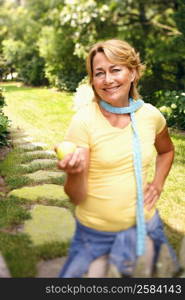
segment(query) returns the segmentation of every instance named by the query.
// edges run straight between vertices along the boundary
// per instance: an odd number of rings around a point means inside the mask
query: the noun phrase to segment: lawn
[[[72,94],[63,92],[58,92],[55,90],[44,88],[34,88],[22,86],[18,83],[5,83],[0,85],[4,89],[4,93],[6,100],[7,106],[4,107],[4,112],[12,122],[12,127],[17,127],[24,128],[28,134],[38,141],[48,144],[48,148],[53,148],[54,145],[62,140],[66,128],[71,117],[73,113],[71,108],[72,104]]]

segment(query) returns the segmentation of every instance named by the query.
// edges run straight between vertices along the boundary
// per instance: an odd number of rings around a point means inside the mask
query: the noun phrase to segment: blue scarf
[[[100,100],[99,105],[107,111],[117,114],[128,114],[129,112],[131,119],[131,124],[133,132],[133,154],[134,168],[136,180],[137,192],[137,199],[136,220],[137,228],[136,233],[137,231],[136,252],[137,256],[140,256],[144,254],[145,248],[145,244],[146,228],[144,216],[144,203],[142,177],[142,161],[141,152],[140,141],[136,124],[135,115],[135,111],[137,111],[144,103],[144,101],[139,99],[140,100],[135,101],[131,98],[129,98],[129,106],[127,107],[115,107],[102,100]]]

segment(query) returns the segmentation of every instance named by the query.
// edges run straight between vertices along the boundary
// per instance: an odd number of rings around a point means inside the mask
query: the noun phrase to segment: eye
[[[116,72],[122,71],[118,68],[115,68],[111,71]]]
[[[95,77],[99,77],[104,74],[103,73],[103,72],[99,72],[95,74]]]

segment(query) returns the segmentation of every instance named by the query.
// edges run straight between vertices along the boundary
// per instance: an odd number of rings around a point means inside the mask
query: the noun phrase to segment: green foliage
[[[0,69],[0,76],[15,69],[21,80],[28,84],[36,85],[49,84],[61,90],[75,91],[79,81],[85,76],[85,65],[84,60],[90,45],[100,40],[110,38],[118,38],[126,40],[132,44],[140,54],[142,62],[147,66],[146,72],[140,83],[140,94],[149,101],[156,90],[185,90],[185,56],[184,52],[185,34],[185,20],[184,15],[185,7],[184,0],[166,0],[162,1],[150,0],[146,1],[140,0],[115,1],[111,0],[72,0],[51,0],[25,0],[24,5],[7,3],[1,5],[0,18],[2,29],[0,36]]]
[[[44,72],[44,60],[39,55],[37,43],[40,27],[41,25],[32,18],[29,13],[25,8],[21,7],[11,7],[10,11],[12,13],[9,24],[7,24],[8,28],[8,31],[2,42],[2,53],[5,60],[5,63],[10,72],[11,69],[15,70],[18,74],[18,78],[22,80],[25,83],[31,85],[38,85],[47,84]],[[7,14],[9,16],[8,11]]]
[[[12,66],[13,70],[15,68],[18,73],[18,78],[22,80],[26,84],[38,86],[39,85],[46,84],[47,82],[45,78],[44,69],[44,62],[42,58],[40,57],[36,48],[32,46],[28,47],[28,45],[23,41],[17,41],[12,39],[8,39],[3,41],[3,50],[4,56],[8,64]]]
[[[85,73],[85,64],[83,60],[77,56],[73,55],[74,49],[74,42],[68,39],[68,36],[71,36],[71,29],[61,30],[61,29],[49,26],[44,26],[42,30],[38,43],[40,54],[45,60],[45,73],[48,80],[51,86],[55,86],[60,90],[74,91],[78,83],[83,77]]]
[[[0,90],[0,108],[1,110],[3,106],[6,105],[4,96],[3,95],[3,91],[1,87]]]
[[[6,60],[3,55],[0,55],[0,81],[1,81],[5,78],[7,74],[11,72],[10,68],[9,70],[9,65],[7,61]],[[1,103],[0,105],[1,107]]]
[[[2,93],[2,89],[0,87],[0,147],[8,144],[7,137],[8,133],[9,121],[7,116],[5,116],[2,110],[2,109],[5,104],[5,102],[4,97]]]
[[[155,93],[155,97],[157,102],[157,106],[167,119],[167,122],[170,127],[174,127],[178,129],[185,130],[185,93],[181,91],[164,91],[160,90]]]

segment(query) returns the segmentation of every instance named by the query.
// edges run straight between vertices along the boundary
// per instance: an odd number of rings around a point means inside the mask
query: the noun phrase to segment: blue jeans
[[[103,255],[108,255],[110,263],[115,264],[120,273],[127,275],[131,275],[128,266],[128,265],[134,267],[136,262],[136,225],[126,230],[115,232],[105,232],[92,229],[83,225],[76,219],[76,230],[71,245],[68,258],[65,263],[59,275],[62,278],[78,278],[83,276],[88,270],[90,263],[97,258]],[[163,230],[163,224],[157,211],[155,214],[146,224],[147,234],[152,240],[154,245],[154,258],[153,265],[156,262],[159,252],[161,244],[165,243],[168,245],[169,251],[176,264],[178,270],[178,262],[174,251],[169,245]]]

